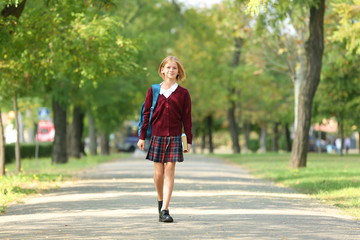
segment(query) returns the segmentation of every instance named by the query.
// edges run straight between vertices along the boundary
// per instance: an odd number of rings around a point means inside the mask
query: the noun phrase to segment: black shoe
[[[169,210],[162,210],[159,216],[159,222],[173,222],[173,218],[169,215]]]
[[[163,205],[163,201],[158,201],[158,210],[160,216],[162,205]]]

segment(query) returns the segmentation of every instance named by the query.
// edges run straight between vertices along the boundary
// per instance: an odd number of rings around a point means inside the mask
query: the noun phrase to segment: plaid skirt
[[[154,162],[159,162],[163,163],[170,162],[182,162],[184,161],[182,148],[182,142],[180,134],[179,136],[152,136],[151,138],[149,150],[147,154],[146,159],[150,160]]]

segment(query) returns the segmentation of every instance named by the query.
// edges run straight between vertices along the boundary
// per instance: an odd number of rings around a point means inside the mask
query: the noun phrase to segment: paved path
[[[153,164],[141,158],[121,159],[117,161],[100,165],[96,170],[89,170],[84,173],[82,180],[66,184],[54,192],[26,200],[24,204],[18,204],[10,207],[7,214],[0,217],[0,239],[11,239],[253,239],[303,239],[310,240],[327,239],[360,239],[360,223],[347,216],[341,215],[336,208],[325,206],[314,200],[285,188],[278,187],[271,183],[251,177],[240,167],[221,160],[208,158],[203,156],[187,155],[185,162],[177,165],[175,187],[169,213],[174,217],[175,223],[158,223],[157,202],[152,180]]]

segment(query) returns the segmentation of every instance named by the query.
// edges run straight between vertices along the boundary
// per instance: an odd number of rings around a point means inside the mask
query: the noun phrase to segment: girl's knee
[[[168,162],[167,164],[166,162],[165,168],[165,172],[171,171],[175,171],[176,162]]]
[[[164,179],[164,172],[155,172],[154,176],[154,180],[159,180]]]
[[[166,177],[170,178],[174,178],[175,177],[175,173],[174,169],[169,169],[165,170],[165,178],[168,178]]]

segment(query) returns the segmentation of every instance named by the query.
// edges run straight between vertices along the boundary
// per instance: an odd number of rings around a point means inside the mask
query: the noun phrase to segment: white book
[[[181,137],[182,139],[182,144],[183,152],[188,152],[188,149],[187,138],[186,134],[183,133]]]

